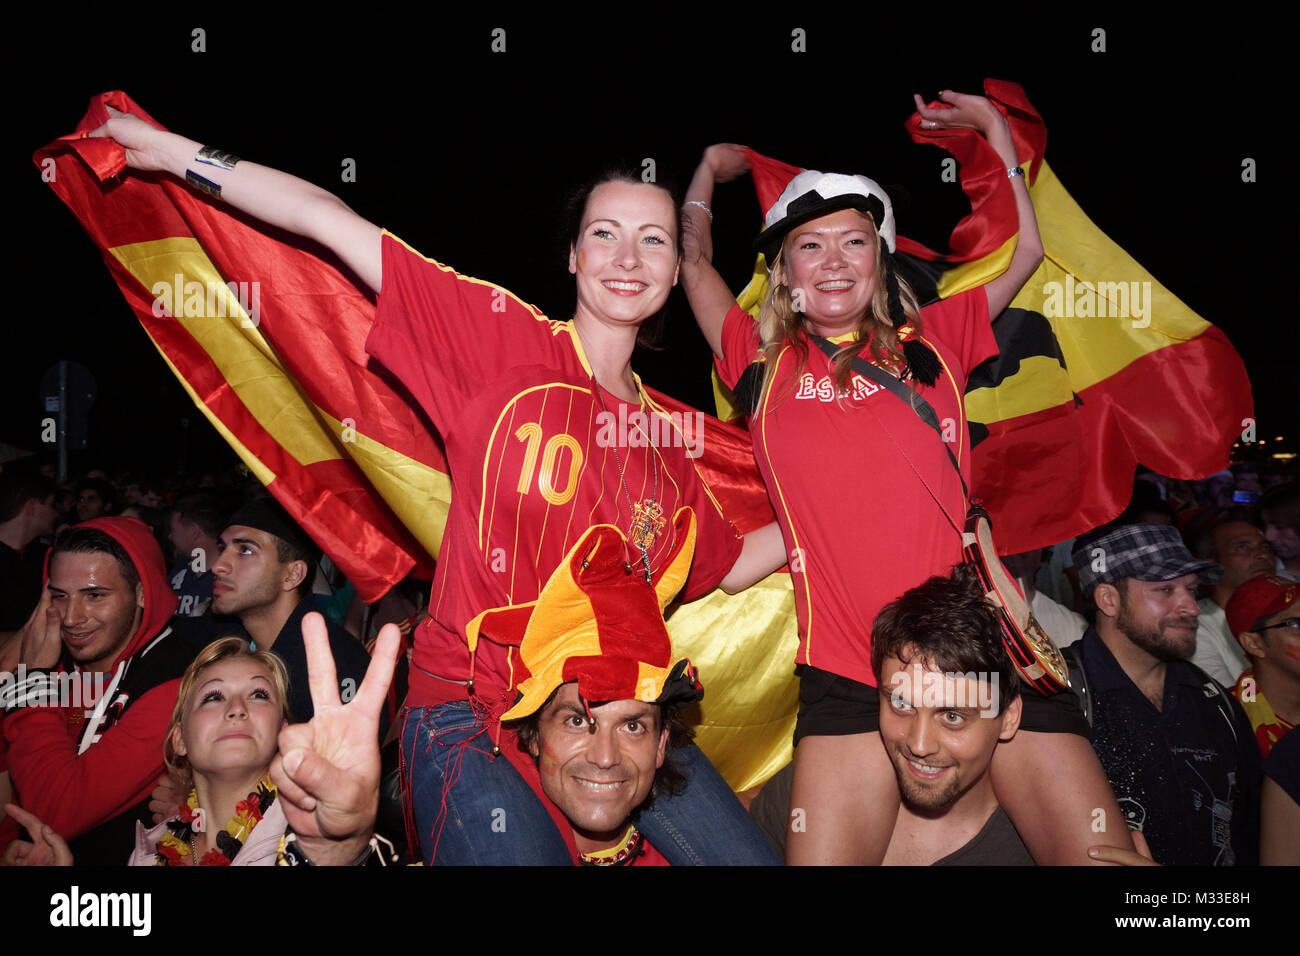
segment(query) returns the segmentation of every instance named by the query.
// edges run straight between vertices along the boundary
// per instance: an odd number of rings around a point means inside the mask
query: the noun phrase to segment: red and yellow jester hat
[[[560,685],[576,680],[582,700],[596,702],[630,699],[663,704],[686,704],[702,698],[703,691],[688,659],[674,660],[663,612],[685,582],[693,555],[696,531],[693,510],[683,507],[674,516],[676,547],[652,586],[628,559],[628,545],[622,530],[612,525],[597,525],[588,530],[550,577],[536,602],[484,611],[469,623],[466,636],[472,654],[480,636],[502,645],[519,645],[519,656],[530,675],[519,684],[522,697],[501,719],[514,721],[537,712]]]

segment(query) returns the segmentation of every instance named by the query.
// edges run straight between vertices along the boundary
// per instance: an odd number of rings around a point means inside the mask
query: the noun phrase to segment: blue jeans
[[[403,714],[402,751],[410,777],[410,800],[425,863],[432,863],[436,835],[437,865],[573,865],[566,844],[540,800],[504,757],[490,757],[492,743],[467,701],[409,709]],[[782,862],[723,779],[696,746],[675,750],[674,759],[688,782],[682,794],[674,797],[660,796],[641,814],[636,824],[652,845],[674,865],[778,865]],[[477,735],[467,746],[453,746]]]

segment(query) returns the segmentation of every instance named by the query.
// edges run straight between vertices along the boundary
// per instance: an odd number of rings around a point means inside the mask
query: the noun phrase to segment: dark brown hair
[[[945,577],[934,576],[884,607],[877,615],[872,632],[871,664],[878,683],[884,660],[891,656],[907,664],[917,656],[932,667],[947,673],[997,674],[999,690],[999,714],[1020,694],[1018,675],[1004,647],[1001,624],[996,611],[986,600],[973,571],[959,564]]]
[[[654,186],[667,193],[673,208],[673,240],[676,254],[679,262],[682,254],[681,237],[681,195],[673,182],[648,181],[643,178],[642,173],[631,164],[617,164],[605,168],[571,191],[565,199],[562,219],[565,256],[579,244],[588,200],[597,187],[609,183],[623,183]],[[667,306],[665,302],[665,307],[655,316],[645,321],[638,330],[637,345],[657,351],[665,323],[664,316]]]

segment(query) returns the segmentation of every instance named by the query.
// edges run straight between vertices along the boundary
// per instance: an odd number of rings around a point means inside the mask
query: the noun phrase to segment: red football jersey
[[[672,516],[679,507],[692,506],[699,521],[695,557],[682,597],[689,600],[712,590],[736,562],[742,542],[694,467],[701,437],[691,423],[665,413],[641,390],[642,405],[630,405],[597,386],[575,330],[569,322],[553,321],[498,286],[459,274],[384,233],[383,276],[375,324],[367,340],[366,349],[396,375],[425,410],[443,438],[454,490],[431,592],[430,616],[416,631],[410,704],[430,704],[464,697],[463,688],[428,678],[422,671],[456,682],[471,676],[464,625],[484,609],[533,601],[555,568],[590,525],[608,522],[630,532],[633,503],[654,499],[663,517],[647,550],[655,573],[673,549]],[[509,689],[525,675],[513,651],[482,642],[473,673],[476,689]],[[628,562],[643,567],[641,551],[629,546]]]
[[[870,657],[870,630],[880,608],[934,574],[944,574],[962,558],[960,532],[967,508],[960,482],[943,447],[949,441],[968,485],[970,480],[970,441],[962,402],[969,370],[997,351],[983,289],[975,289],[922,309],[923,338],[938,354],[944,367],[934,387],[918,386],[918,393],[934,407],[944,431],[943,438],[891,393],[854,372],[848,395],[835,395],[829,358],[810,342],[806,367],[799,372],[796,351],[789,346],[778,356],[775,382],[750,422],[755,454],[783,533],[794,587],[800,636],[797,661],[874,686]],[[716,362],[721,377],[731,387],[760,351],[755,320],[737,306],[728,313],[723,329],[723,357]]]

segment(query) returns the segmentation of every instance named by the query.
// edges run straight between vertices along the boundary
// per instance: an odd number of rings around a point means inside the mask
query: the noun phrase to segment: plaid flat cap
[[[1220,565],[1195,558],[1187,548],[1177,530],[1167,525],[1142,524],[1122,526],[1074,551],[1072,560],[1079,573],[1080,583],[1086,595],[1090,596],[1098,584],[1116,582],[1127,577],[1142,581],[1169,581],[1193,573],[1198,574],[1207,583],[1214,583],[1222,577],[1223,569]]]

